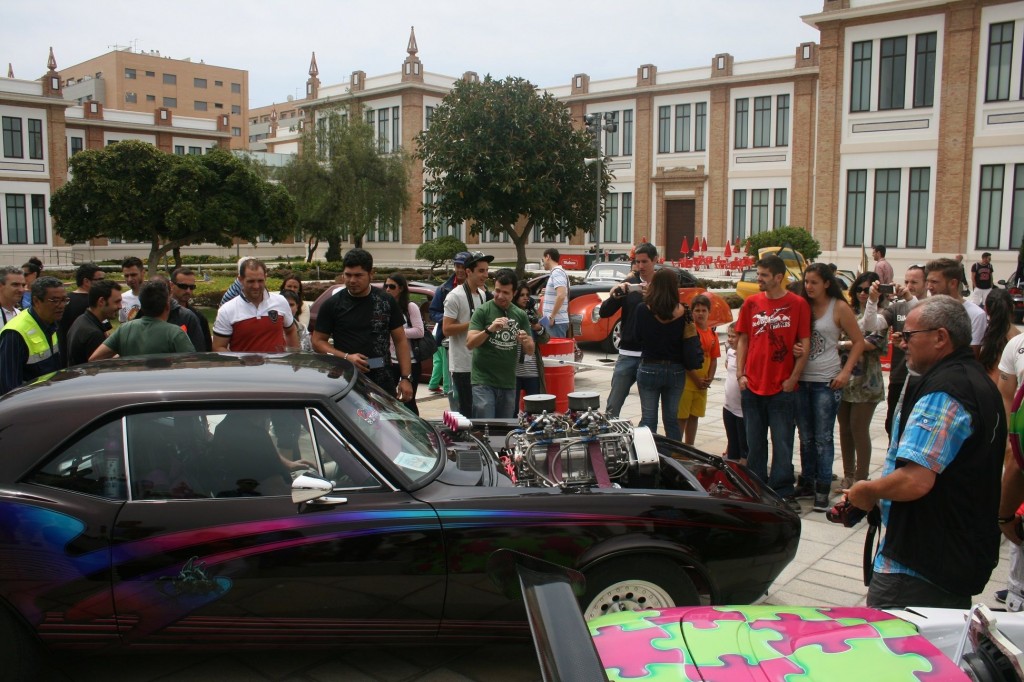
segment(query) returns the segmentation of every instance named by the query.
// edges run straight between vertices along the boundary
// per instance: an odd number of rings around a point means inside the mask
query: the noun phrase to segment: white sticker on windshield
[[[395,464],[403,468],[421,472],[429,472],[432,468],[434,464],[434,459],[410,453],[400,452],[394,460]]]

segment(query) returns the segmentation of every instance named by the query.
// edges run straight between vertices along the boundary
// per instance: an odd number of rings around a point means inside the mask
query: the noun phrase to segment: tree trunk
[[[174,264],[174,269],[180,268],[182,267],[182,263],[180,246],[175,246],[173,249],[173,255],[175,266]]]
[[[158,240],[155,239],[151,241],[151,247],[148,259],[147,272],[147,280],[157,273],[159,262],[166,250],[161,248]]]
[[[512,240],[516,247],[517,261],[515,271],[518,279],[523,280],[525,273],[527,235],[532,231],[533,224],[533,220],[529,219],[521,234],[513,227],[509,228],[509,233]]]
[[[319,239],[314,237],[310,237],[307,241],[307,258],[306,262],[311,264],[314,255],[319,245]]]
[[[339,262],[342,260],[341,247],[342,239],[338,236],[331,236],[327,238],[328,246],[325,256],[325,260],[328,262]]]

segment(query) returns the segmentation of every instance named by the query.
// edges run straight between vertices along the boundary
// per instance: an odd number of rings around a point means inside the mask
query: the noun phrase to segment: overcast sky
[[[510,75],[523,77],[542,87],[568,84],[574,73],[587,72],[593,79],[632,76],[639,65],[651,62],[663,70],[705,66],[717,52],[730,52],[738,61],[793,54],[798,43],[818,40],[817,32],[802,22],[800,16],[821,11],[823,0],[519,0],[511,3],[488,0],[392,0],[384,2],[354,2],[350,0],[228,1],[219,4],[208,0],[101,0],[95,3],[67,0],[41,2],[4,0],[0,30],[0,58],[4,71],[10,62],[17,78],[35,79],[44,74],[48,48],[52,46],[60,69],[123,46],[160,51],[161,55],[249,70],[250,107],[302,96],[311,53],[315,50],[323,86],[343,82],[353,70],[362,70],[372,77],[400,70],[411,26],[415,26],[420,58],[426,71],[457,76],[468,70],[501,78]]]

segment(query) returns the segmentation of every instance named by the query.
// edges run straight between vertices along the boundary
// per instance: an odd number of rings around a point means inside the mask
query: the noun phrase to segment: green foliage
[[[431,270],[439,268],[446,262],[452,260],[457,253],[468,250],[465,243],[453,235],[447,235],[425,243],[418,247],[415,255],[417,259],[431,262]]]
[[[236,237],[255,243],[262,234],[276,241],[289,236],[293,231],[295,212],[294,201],[282,187],[265,181],[249,162],[221,149],[214,149],[203,155],[180,156],[163,153],[151,144],[138,141],[122,141],[98,150],[88,150],[75,155],[70,161],[71,179],[53,194],[50,209],[57,233],[70,243],[80,243],[99,237],[148,242],[150,246],[148,261],[151,274],[166,253],[188,244],[213,243],[227,248]]]
[[[307,260],[311,261],[320,240],[328,240],[327,260],[341,260],[341,241],[352,239],[357,246],[361,246],[363,237],[378,226],[399,225],[408,203],[408,158],[401,149],[386,154],[381,151],[374,129],[366,122],[361,110],[354,107],[347,111],[335,110],[328,113],[304,133],[301,154],[278,172],[278,178],[295,199],[298,207],[298,227],[307,237]]]
[[[495,81],[489,76],[480,82],[459,81],[432,114],[430,129],[418,135],[419,153],[425,165],[425,189],[434,199],[423,206],[430,225],[470,223],[471,233],[508,234],[517,248],[517,269],[521,275],[526,263],[525,245],[535,225],[545,237],[571,236],[578,230],[591,228],[596,210],[596,173],[585,164],[586,157],[595,155],[593,140],[586,131],[574,129],[567,107],[549,94],[541,95],[529,81],[514,77]],[[601,190],[606,194],[611,175],[602,163]]]
[[[801,253],[809,261],[815,260],[821,253],[820,245],[806,229],[801,227],[786,226],[753,235],[748,240],[750,254],[756,256],[759,249],[769,246],[790,246]]]

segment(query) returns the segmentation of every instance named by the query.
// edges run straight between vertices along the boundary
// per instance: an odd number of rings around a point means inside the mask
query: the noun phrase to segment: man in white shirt
[[[472,416],[472,354],[467,345],[469,326],[474,311],[485,303],[487,298],[484,286],[488,275],[489,265],[495,257],[475,251],[465,260],[466,280],[463,285],[454,287],[444,301],[443,332],[449,339],[449,365],[452,376],[452,383],[454,395],[454,407],[467,418]]]
[[[128,257],[122,261],[121,268],[127,289],[122,294],[122,307],[118,314],[120,323],[124,323],[133,319],[138,315],[140,308],[139,294],[144,283],[143,269],[143,262],[137,257]]]
[[[961,267],[955,260],[947,258],[932,260],[926,264],[926,287],[930,296],[945,294],[962,303],[970,319],[972,331],[971,346],[977,359],[987,326],[987,317],[984,310],[970,301],[964,300],[962,293],[964,282],[960,280],[961,274]]]
[[[560,260],[560,252],[554,247],[543,250],[543,264],[545,269],[549,271],[549,275],[545,288],[542,312],[543,317],[541,323],[548,328],[550,336],[554,338],[567,338],[569,329],[568,301],[569,295],[569,284],[566,272],[559,264]]]
[[[21,268],[13,266],[2,266],[0,270],[0,328],[4,325],[20,311],[19,305],[23,297],[25,289],[25,278]]]

